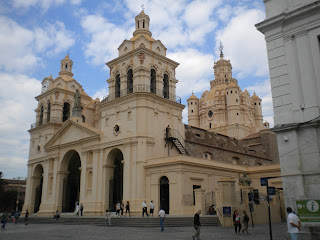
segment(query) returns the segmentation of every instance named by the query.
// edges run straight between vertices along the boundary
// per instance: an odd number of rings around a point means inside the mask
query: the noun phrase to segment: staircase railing
[[[184,139],[178,130],[170,128],[168,129],[168,133],[165,134],[169,136],[165,136],[165,138],[167,138],[172,141],[172,140],[177,139],[185,150],[186,151],[186,155],[193,156],[191,157],[196,157],[196,156],[192,150],[189,146],[185,141]]]

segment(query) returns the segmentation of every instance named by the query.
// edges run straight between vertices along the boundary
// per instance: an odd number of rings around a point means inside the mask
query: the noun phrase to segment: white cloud
[[[227,5],[223,6],[224,7],[218,9],[217,11],[217,15],[222,22],[228,22],[230,20],[230,16],[231,16],[233,12],[233,8],[229,5]]]
[[[218,49],[218,45],[221,39],[224,46],[224,55],[226,59],[230,59],[234,70],[240,72],[235,78],[242,78],[250,75],[261,76],[268,76],[268,67],[266,51],[266,45],[263,34],[257,31],[254,24],[261,21],[265,18],[265,14],[262,10],[256,9],[249,9],[241,8],[236,10],[236,14],[224,28],[216,33],[216,49]]]
[[[94,99],[99,98],[100,100],[100,101],[109,94],[109,89],[107,87],[103,87],[105,88],[102,88],[96,91],[94,94],[92,98]]]
[[[183,109],[182,114],[182,121],[184,124],[188,124],[188,110],[187,106]]]
[[[92,63],[96,65],[100,65],[118,56],[118,51],[117,49],[124,39],[128,38],[128,31],[117,26],[110,22],[106,19],[100,16],[96,15],[88,15],[83,17],[81,21],[81,25],[85,31],[90,35],[90,41],[86,45],[86,49],[85,51],[86,57],[90,59]]]
[[[206,89],[210,89],[210,76],[213,76],[213,56],[209,54],[204,54],[195,49],[186,49],[182,51],[168,53],[168,58],[172,59],[180,63],[180,64],[176,71],[176,77],[179,81],[177,85],[176,93],[182,97],[187,97],[191,94],[192,90],[195,92],[201,92]]]
[[[70,31],[66,30],[64,24],[58,21],[54,24],[45,24],[44,28],[37,27],[34,29],[30,29],[24,28],[11,19],[6,17],[0,17],[0,68],[9,72],[21,72],[32,71],[33,66],[41,66],[41,61],[40,54],[46,51],[48,55],[56,54],[60,52],[65,51],[74,44],[74,40]]]
[[[150,19],[150,29],[155,39],[160,39],[165,46],[169,49],[178,48],[189,48],[195,45],[200,46],[204,44],[206,40],[206,36],[216,28],[217,24],[213,11],[221,2],[221,0],[209,1],[211,0],[199,1],[194,1],[189,3],[185,0],[167,0],[163,1],[155,0],[150,1],[141,1],[135,2],[127,0],[125,6],[129,9],[123,14],[126,14],[126,21],[120,25],[112,23],[112,19],[105,18],[99,15],[86,15],[82,17],[81,24],[84,30],[88,33],[90,38],[86,46],[85,52],[91,63],[98,65],[117,57],[117,49],[124,39],[130,39],[134,30],[134,18],[141,10],[141,5],[144,4],[146,9],[145,13],[149,15]]]
[[[35,122],[36,113],[32,110],[37,107],[37,101],[33,98],[40,93],[41,87],[40,81],[21,74],[9,74],[0,72],[0,100],[1,104],[0,113],[0,169],[6,169],[4,173],[10,177],[26,176],[27,163],[29,146],[29,134],[26,130],[30,129],[30,124]]]
[[[69,1],[65,0],[13,0],[13,7],[18,8],[23,8],[27,9],[31,7],[39,7],[46,11],[52,6],[58,6],[67,3],[69,3],[73,5],[78,5],[80,4],[82,0],[73,0]]]

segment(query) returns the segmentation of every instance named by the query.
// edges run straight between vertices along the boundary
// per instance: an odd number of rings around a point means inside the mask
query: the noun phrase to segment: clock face
[[[48,90],[49,86],[49,81],[47,80],[45,80],[42,85],[42,93],[46,92]]]

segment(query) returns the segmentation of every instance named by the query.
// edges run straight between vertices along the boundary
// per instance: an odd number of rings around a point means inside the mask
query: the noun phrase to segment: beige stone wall
[[[201,158],[212,157],[217,160],[237,165],[247,165],[251,166],[258,165],[265,165],[278,162],[276,135],[268,130],[262,131],[257,137],[240,140],[211,132],[198,128],[191,127],[186,125],[185,127],[186,131],[186,140],[188,145],[192,150],[196,157]]]

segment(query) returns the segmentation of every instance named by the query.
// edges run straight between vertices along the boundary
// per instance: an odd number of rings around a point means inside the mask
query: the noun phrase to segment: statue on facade
[[[82,115],[81,98],[81,94],[78,89],[76,89],[76,93],[74,95],[74,106],[72,110],[72,117],[81,117]]]
[[[78,89],[76,89],[76,93],[74,95],[74,108],[82,107],[81,106],[81,95]]]
[[[251,182],[252,182],[250,177],[248,176],[246,172],[243,172],[243,176],[241,178],[239,173],[239,183],[242,183],[244,187],[245,186],[250,186]]]

